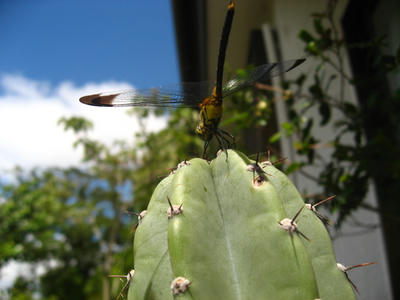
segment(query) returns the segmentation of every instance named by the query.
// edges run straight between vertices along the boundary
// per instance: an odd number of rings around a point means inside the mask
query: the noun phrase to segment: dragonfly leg
[[[215,136],[218,142],[220,148],[226,153],[226,157],[228,157],[227,149],[229,146],[229,141],[223,136],[219,130],[218,129],[215,133]],[[228,147],[225,147],[224,143],[226,143]]]
[[[206,153],[209,143],[211,139],[209,139],[205,141],[203,152],[202,157],[204,159],[206,159]]]
[[[225,151],[232,146],[236,146],[235,140],[234,136],[229,133],[228,132],[218,128],[217,129],[213,131],[213,134],[210,139],[206,140],[204,146],[202,157],[204,160],[206,157],[206,152],[210,141],[213,135],[214,136],[215,136],[218,142],[220,149],[224,150]],[[231,140],[227,139],[228,136]]]
[[[235,146],[235,140],[234,136],[227,132],[221,129],[217,128],[217,129],[214,134],[218,141],[220,148],[227,153],[227,149],[229,149],[232,145]],[[226,137],[228,137],[232,140],[230,140]]]
[[[233,135],[226,131],[222,129],[218,128],[218,130],[220,133],[220,135],[224,140],[226,142],[228,146],[229,147],[233,146],[234,149],[236,147],[236,143],[235,138]],[[225,137],[222,135],[228,136],[231,140],[231,142]]]

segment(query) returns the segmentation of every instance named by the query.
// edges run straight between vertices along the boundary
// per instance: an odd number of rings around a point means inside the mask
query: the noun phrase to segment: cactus
[[[355,299],[353,289],[346,273],[338,269],[329,235],[323,223],[310,206],[306,206],[296,189],[287,177],[269,162],[256,164],[241,153],[230,150],[221,153],[212,162],[197,158],[183,163],[156,187],[146,212],[142,217],[134,238],[134,256],[135,274],[130,283],[128,300],[157,299],[197,299],[212,300],[249,299],[254,300],[263,299]]]

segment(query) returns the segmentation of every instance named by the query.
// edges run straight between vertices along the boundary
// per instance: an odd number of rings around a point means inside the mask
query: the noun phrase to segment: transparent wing
[[[183,107],[197,107],[203,100],[211,95],[215,83],[207,81],[201,82],[188,82],[167,86],[148,89],[132,90],[107,93],[101,93],[85,96],[79,99],[82,103],[95,106],[107,106],[118,107],[131,106],[154,107],[170,107],[174,108]],[[247,77],[237,76],[228,82],[223,88],[223,97],[230,95],[242,89],[250,86],[258,81],[262,81],[286,72],[294,68],[304,62],[304,59],[299,59],[278,63],[266,64],[256,67]]]
[[[131,106],[154,107],[198,107],[198,104],[211,95],[214,83],[207,81],[201,82],[189,82],[154,88],[146,89],[130,90],[105,93],[101,93],[85,96],[80,98],[79,101],[85,104],[96,106],[127,107]]]
[[[305,59],[299,59],[295,60],[290,60],[282,62],[261,65],[253,69],[248,76],[244,77],[240,76],[237,76],[227,82],[223,88],[223,95],[224,97],[232,94],[244,88],[251,86],[258,81],[263,81],[275,76],[282,74],[291,70],[299,65],[305,61]]]

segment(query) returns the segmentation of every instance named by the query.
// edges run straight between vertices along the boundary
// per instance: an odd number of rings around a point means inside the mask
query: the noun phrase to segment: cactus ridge
[[[147,208],[147,213],[142,219],[135,234],[134,249],[135,275],[131,281],[128,299],[203,299],[208,300],[309,299],[355,299],[351,285],[343,272],[338,269],[329,235],[323,223],[311,209],[304,209],[305,204],[290,180],[270,163],[255,163],[241,153],[230,150],[221,153],[211,162],[196,158],[178,168],[158,185]]]

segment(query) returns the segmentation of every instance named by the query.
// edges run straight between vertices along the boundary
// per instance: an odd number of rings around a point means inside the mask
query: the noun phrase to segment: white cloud
[[[31,266],[27,263],[21,263],[13,261],[12,261],[8,263],[1,269],[1,271],[0,290],[5,289],[11,286],[17,277],[22,275],[25,274],[29,274],[29,266]]]
[[[38,278],[50,269],[59,266],[59,264],[55,259],[50,259],[44,264],[43,262],[34,264],[35,263],[20,262],[13,260],[10,261],[3,266],[0,271],[0,291],[5,290],[13,285],[14,282],[17,277],[21,276],[28,279],[36,279]]]
[[[75,138],[73,134],[65,132],[61,126],[56,125],[60,117],[82,116],[94,122],[94,129],[91,133],[92,137],[109,144],[116,139],[122,139],[128,141],[133,141],[134,131],[138,130],[138,124],[136,120],[126,114],[127,108],[109,108],[88,106],[80,103],[78,99],[82,96],[93,93],[128,89],[133,87],[128,84],[118,82],[90,83],[78,88],[72,82],[64,82],[55,87],[45,82],[38,82],[19,75],[3,75],[0,79],[0,84],[4,93],[0,97],[0,170],[9,169],[17,165],[27,168],[35,166],[61,166],[78,165],[82,153],[72,147]],[[148,130],[158,130],[164,127],[167,119],[150,116],[146,123]]]

